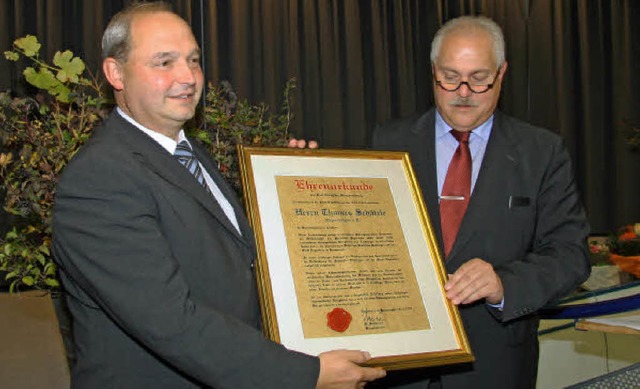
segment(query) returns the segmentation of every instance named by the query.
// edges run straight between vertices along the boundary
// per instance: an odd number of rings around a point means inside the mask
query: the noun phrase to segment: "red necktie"
[[[462,132],[455,130],[451,130],[452,135],[458,140],[459,144],[450,162],[440,198],[440,207],[441,223],[445,255],[447,257],[453,245],[469,202],[471,183],[471,156],[468,143],[469,141],[470,132]]]

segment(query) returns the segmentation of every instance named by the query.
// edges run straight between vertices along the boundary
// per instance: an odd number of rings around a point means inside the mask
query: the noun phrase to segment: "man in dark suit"
[[[429,387],[424,378],[430,378],[430,387],[455,388],[534,388],[537,374],[538,352],[537,330],[539,321],[537,310],[576,288],[590,274],[586,242],[589,228],[574,184],[569,156],[557,135],[514,119],[496,110],[503,78],[507,68],[504,53],[504,38],[497,24],[485,17],[463,17],[448,21],[433,38],[431,57],[436,107],[421,115],[391,122],[375,130],[372,144],[376,149],[409,151],[450,276],[445,286],[447,297],[458,306],[476,360],[472,363],[390,374],[384,381],[373,383],[391,387],[402,382],[408,387]]]
[[[202,387],[231,388],[354,388],[385,374],[383,370],[359,366],[370,358],[366,352],[342,350],[328,352],[316,357],[294,352],[264,338],[259,330],[260,318],[253,269],[255,250],[252,231],[229,186],[221,178],[211,157],[183,133],[182,125],[193,116],[202,91],[203,75],[200,66],[200,51],[188,24],[161,3],[140,3],[121,12],[112,19],[103,36],[103,71],[114,90],[117,107],[65,169],[58,186],[53,221],[53,248],[72,313],[77,361],[72,370],[72,386],[82,388],[181,388]]]

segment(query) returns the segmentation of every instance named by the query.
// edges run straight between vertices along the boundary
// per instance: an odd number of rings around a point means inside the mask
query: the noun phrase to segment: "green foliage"
[[[99,86],[95,81],[82,77],[85,70],[85,64],[80,58],[74,57],[72,51],[56,52],[53,59],[53,64],[49,64],[39,59],[39,51],[41,46],[36,37],[28,35],[14,41],[13,50],[4,52],[6,60],[16,61],[22,56],[28,59],[33,65],[26,67],[23,73],[27,82],[39,89],[47,91],[60,103],[73,103],[74,96],[71,92],[89,88],[100,94]]]
[[[68,51],[55,53],[52,65],[39,59],[40,45],[35,37],[27,36],[14,41],[13,50],[5,52],[6,59],[14,61],[24,57],[30,65],[23,72],[26,81],[39,90],[34,96],[20,98],[11,96],[9,92],[0,93],[0,136],[3,146],[3,152],[0,156],[0,176],[5,194],[4,209],[13,216],[14,224],[12,228],[0,242],[0,270],[4,271],[12,292],[22,285],[40,289],[54,289],[59,286],[56,276],[56,268],[50,253],[51,231],[50,223],[56,183],[60,173],[69,160],[88,139],[92,131],[106,115],[109,104],[102,94],[100,84],[94,79],[85,78],[85,63]]]
[[[22,284],[31,287],[56,289],[60,285],[56,277],[56,267],[51,258],[49,247],[49,240],[46,239],[39,245],[33,243],[37,240],[31,240],[32,235],[38,232],[34,227],[25,229],[19,233],[15,228],[7,233],[0,250],[0,260],[2,270],[6,272],[6,279],[12,279],[10,290],[13,292],[18,285]]]
[[[252,105],[245,100],[239,99],[229,83],[223,80],[218,88],[210,84],[205,98],[206,102],[201,121],[202,123],[199,127],[188,131],[193,137],[201,141],[214,157],[222,174],[232,185],[238,194],[241,195],[241,186],[237,150],[237,145],[258,146],[285,146],[289,138],[289,130],[292,118],[291,111],[291,92],[295,87],[295,79],[290,79],[285,85],[282,104],[277,113],[271,112],[269,106],[263,103]]]
[[[55,264],[50,253],[51,231],[51,212],[59,174],[71,158],[88,139],[91,133],[107,115],[112,106],[101,91],[101,85],[94,77],[87,77],[84,62],[69,51],[57,52],[50,64],[39,58],[40,44],[36,37],[29,35],[14,41],[13,50],[4,52],[6,60],[15,62],[23,58],[30,64],[23,72],[26,81],[38,90],[35,95],[21,98],[14,97],[8,92],[0,93],[0,136],[3,147],[0,156],[0,175],[6,195],[4,209],[15,218],[10,231],[0,241],[0,271],[4,271],[12,292],[23,286],[51,290],[59,287]],[[222,175],[240,192],[237,145],[270,146],[286,145],[291,118],[290,95],[296,83],[291,79],[285,86],[282,107],[274,114],[265,103],[254,105],[238,98],[228,82],[222,82],[219,87],[209,86],[209,91],[205,97],[205,108],[185,130],[207,147],[217,162]]]

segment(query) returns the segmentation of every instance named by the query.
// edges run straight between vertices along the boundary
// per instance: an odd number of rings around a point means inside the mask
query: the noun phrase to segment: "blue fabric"
[[[572,319],[585,318],[611,314],[630,311],[640,308],[640,294],[628,296],[604,301],[590,303],[567,305],[563,306],[559,305],[540,309],[539,313],[542,319]]]

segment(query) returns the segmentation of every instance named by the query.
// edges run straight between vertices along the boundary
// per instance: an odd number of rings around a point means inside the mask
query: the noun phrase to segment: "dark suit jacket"
[[[426,375],[442,374],[442,387],[523,388],[535,383],[538,354],[537,328],[539,321],[535,311],[571,291],[587,278],[590,270],[586,240],[589,229],[573,180],[570,159],[559,136],[496,112],[482,166],[456,241],[446,262],[447,271],[451,274],[466,261],[478,257],[491,263],[501,279],[504,289],[504,311],[491,308],[482,301],[469,305],[460,306],[460,313],[476,359],[475,363],[424,371]],[[376,149],[408,151],[424,196],[430,219],[442,249],[435,152],[435,108],[425,114],[388,123],[375,131],[372,144]]]
[[[319,371],[319,359],[290,351],[264,338],[260,331],[259,308],[252,265],[255,250],[252,232],[232,190],[222,181],[212,160],[196,142],[191,142],[196,155],[233,205],[242,231],[240,236],[214,200],[179,162],[155,141],[114,112],[66,167],[58,186],[53,221],[53,248],[74,320],[74,334],[78,361],[72,370],[72,386],[83,388],[176,388],[206,386],[218,388],[314,388]]]

